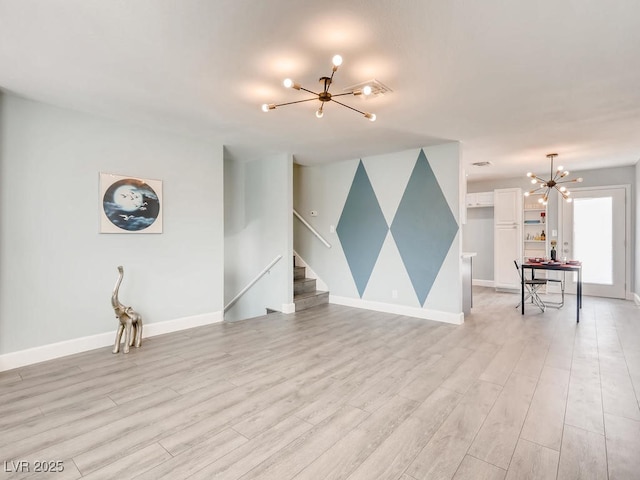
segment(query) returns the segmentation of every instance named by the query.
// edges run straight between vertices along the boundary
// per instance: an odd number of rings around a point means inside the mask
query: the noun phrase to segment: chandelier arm
[[[337,67],[334,67],[332,71],[331,76],[329,80],[328,85],[325,82],[325,93],[328,91],[329,87],[332,83],[334,75],[337,70]]]
[[[319,96],[319,93],[314,92],[303,87],[300,87],[300,90],[302,90],[308,93],[315,94],[313,95]]]
[[[334,102],[345,107],[357,112],[363,115],[365,115],[365,112],[359,110],[350,106],[340,102],[332,99]]]
[[[302,103],[310,101],[318,100],[318,98],[312,98],[308,99],[290,102],[278,104],[275,104],[275,107],[277,107],[289,105],[293,104]]]
[[[355,93],[352,91],[350,92],[338,94],[332,94],[332,98],[337,97],[349,95],[353,95]]]

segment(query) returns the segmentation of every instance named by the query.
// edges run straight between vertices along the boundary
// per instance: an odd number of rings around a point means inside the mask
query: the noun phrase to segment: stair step
[[[294,266],[294,280],[303,279],[305,278],[306,274],[306,268],[301,266]]]
[[[310,278],[302,278],[304,279],[294,280],[294,296],[300,294],[304,293],[313,292],[316,290],[316,279]]]
[[[307,292],[300,294],[294,296],[295,312],[311,308],[320,305],[324,304],[328,304],[329,300],[329,292],[323,291],[315,291],[311,292]]]

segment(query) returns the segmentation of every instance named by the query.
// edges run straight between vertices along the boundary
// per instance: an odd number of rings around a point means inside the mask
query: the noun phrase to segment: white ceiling
[[[640,158],[640,2],[636,0],[540,0],[532,2],[496,0],[311,0],[0,0],[0,89],[56,105],[223,142],[234,156],[257,159],[266,153],[293,152],[297,162],[306,165],[390,152],[453,140],[462,141],[464,163],[470,179],[520,175],[529,170],[544,174],[548,168],[547,153],[558,152],[558,162],[573,170],[635,164]],[[264,114],[259,107],[264,103],[280,103],[308,98],[301,92],[282,88],[282,79],[290,76],[310,90],[318,90],[318,78],[331,73],[331,57],[337,52],[345,58],[330,89],[335,95],[345,87],[376,78],[394,91],[374,100],[343,96],[344,102],[358,109],[377,113],[375,124],[332,102],[326,105],[324,119],[315,119],[316,102],[284,107]],[[492,161],[494,167],[471,167],[471,162]]]

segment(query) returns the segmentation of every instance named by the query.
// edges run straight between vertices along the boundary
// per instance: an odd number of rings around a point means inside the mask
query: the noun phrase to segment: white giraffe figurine
[[[140,347],[141,343],[143,326],[141,315],[135,311],[130,307],[125,306],[119,302],[118,297],[119,288],[124,275],[122,266],[118,266],[119,275],[113,291],[111,300],[114,311],[119,321],[113,352],[115,354],[119,352],[123,330],[125,334],[124,342],[123,353],[128,354],[130,346]]]

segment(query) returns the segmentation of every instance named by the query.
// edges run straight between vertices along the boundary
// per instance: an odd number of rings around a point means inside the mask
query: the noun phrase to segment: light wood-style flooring
[[[7,372],[0,373],[0,479],[29,478],[76,479],[271,479],[275,480],[566,479],[640,479],[640,309],[631,302],[585,297],[581,324],[575,324],[575,299],[570,296],[564,309],[542,312],[530,307],[524,317],[514,308],[519,296],[476,287],[473,311],[462,327],[328,304],[292,315],[275,314],[245,321],[218,324],[143,340],[143,348],[115,356],[105,348]],[[34,473],[37,461],[62,462],[62,473]]]

